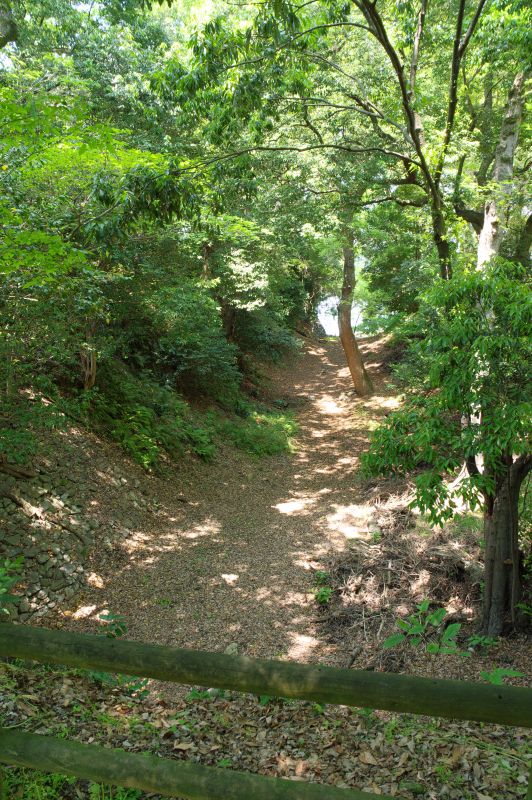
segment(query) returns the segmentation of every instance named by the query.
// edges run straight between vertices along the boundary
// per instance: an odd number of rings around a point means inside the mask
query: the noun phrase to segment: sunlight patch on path
[[[183,538],[192,539],[219,534],[221,530],[221,526],[219,521],[211,518],[208,518],[202,523],[187,531],[184,531],[180,534]]]
[[[287,655],[288,659],[296,661],[305,661],[321,643],[316,637],[292,632],[289,635],[292,640],[292,642],[287,651]]]
[[[372,537],[368,529],[368,521],[373,511],[372,507],[366,504],[354,504],[345,506],[336,506],[335,512],[327,516],[327,523],[330,531],[340,533],[347,539],[361,539],[367,541]]]
[[[374,411],[379,411],[386,410],[390,411],[398,409],[401,405],[400,397],[395,396],[391,397],[387,397],[380,395],[373,395],[372,397],[364,402],[364,408]]]
[[[308,497],[306,498],[296,498],[276,504],[277,505],[272,506],[282,514],[291,516],[305,511],[310,506],[315,505],[317,498],[315,497]]]
[[[326,415],[339,415],[345,413],[345,409],[333,398],[329,395],[325,395],[314,403],[314,406],[318,409],[319,413]]]

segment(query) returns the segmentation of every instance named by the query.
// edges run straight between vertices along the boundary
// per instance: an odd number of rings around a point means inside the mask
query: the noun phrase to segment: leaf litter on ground
[[[451,800],[516,799],[525,797],[528,771],[532,761],[525,730],[501,726],[441,720],[345,707],[325,706],[279,698],[263,699],[249,695],[221,692],[171,702],[158,696],[158,685],[154,683],[148,696],[132,696],[102,683],[86,672],[49,669],[11,661],[0,666],[0,725],[37,733],[121,748],[131,752],[150,752],[165,757],[261,774],[351,788],[406,798],[447,798]],[[62,790],[61,800],[89,798],[82,781]]]

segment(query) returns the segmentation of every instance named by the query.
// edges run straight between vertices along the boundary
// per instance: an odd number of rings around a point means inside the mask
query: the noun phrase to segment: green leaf
[[[447,627],[443,633],[442,638],[442,642],[447,644],[455,639],[457,635],[461,628],[461,623],[453,623]]]
[[[428,617],[428,622],[435,627],[441,624],[447,613],[444,608],[439,608]]]
[[[398,633],[390,636],[383,642],[383,648],[387,649],[391,649],[399,645],[404,642],[406,637],[402,633]]]

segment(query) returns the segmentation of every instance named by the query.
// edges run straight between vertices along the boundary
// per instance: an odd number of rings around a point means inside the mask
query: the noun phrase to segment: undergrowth
[[[88,800],[139,800],[143,794],[138,790],[112,786],[91,782],[80,781],[76,778],[53,773],[45,773],[29,769],[6,767],[4,774],[4,785],[4,797],[15,800],[78,800],[82,797]]]
[[[116,440],[132,458],[146,469],[156,467],[164,453],[173,459],[181,458],[187,451],[206,461],[212,460],[220,440],[228,440],[236,447],[258,457],[292,451],[296,424],[292,416],[286,412],[252,404],[241,396],[228,402],[228,408],[215,407],[203,412],[193,409],[188,401],[169,385],[161,385],[147,370],[136,375],[120,361],[114,361],[101,368],[98,384],[80,397],[59,400],[59,404],[68,416],[76,418],[88,427],[98,430]]]
[[[289,413],[263,409],[250,409],[245,418],[219,418],[215,421],[214,426],[217,433],[230,441],[239,449],[258,457],[279,454],[285,452],[293,452],[294,448],[293,437],[297,430],[297,425],[293,416]]]

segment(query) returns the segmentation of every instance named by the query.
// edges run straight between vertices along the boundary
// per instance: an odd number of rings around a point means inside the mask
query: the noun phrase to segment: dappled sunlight
[[[344,413],[344,409],[336,400],[329,396],[325,395],[314,403],[314,405],[318,410],[320,414],[327,415],[339,415]]]
[[[231,451],[209,465],[194,464],[183,485],[183,475],[177,471],[171,488],[169,479],[150,478],[144,495],[151,508],[146,516],[138,515],[126,527],[117,525],[112,545],[105,543],[101,562],[92,564],[83,605],[71,610],[70,621],[86,631],[101,627],[98,617],[104,607],[126,616],[130,638],[178,646],[221,650],[236,641],[240,653],[264,657],[286,657],[296,660],[328,659],[333,651],[323,635],[325,628],[314,626],[319,610],[314,598],[316,570],[327,569],[332,553],[349,558],[357,546],[364,559],[373,545],[370,521],[375,509],[368,498],[362,497],[355,478],[361,452],[367,445],[368,426],[386,407],[384,393],[375,400],[375,411],[354,394],[341,350],[338,345],[331,347],[311,347],[304,356],[305,379],[290,375],[290,389],[276,395],[295,407],[300,421],[295,454],[257,461]],[[366,582],[360,597],[366,599],[366,613],[374,613],[384,598],[370,581]]]
[[[320,647],[320,640],[314,636],[293,632],[289,632],[289,639],[292,641],[288,648],[287,653],[288,659],[296,661],[307,661],[316,649]]]
[[[349,456],[344,456],[346,457],[339,458],[337,462],[338,465],[345,466],[351,466],[358,463],[358,458]]]
[[[280,605],[283,607],[294,606],[301,606],[305,604],[307,600],[306,594],[299,592],[294,591],[282,592],[282,591],[278,593],[283,595],[280,601]]]
[[[307,498],[297,498],[279,503],[272,507],[276,509],[282,514],[292,516],[290,515],[298,514],[305,511],[310,506],[314,505],[317,501],[317,497],[311,497]]]
[[[368,524],[373,508],[365,504],[354,504],[345,506],[335,506],[335,511],[327,516],[327,523],[329,530],[341,533],[346,539],[361,539],[367,541],[371,539],[371,535],[368,529]]]
[[[82,619],[92,617],[97,608],[97,605],[86,605],[78,607],[74,612],[69,613],[75,619]]]
[[[234,586],[240,575],[236,574],[222,574],[221,577],[224,582],[228,585],[230,586]]]
[[[364,401],[363,407],[372,411],[373,412],[389,412],[397,409],[401,406],[401,402],[398,396],[386,396],[374,394],[371,398]]]
[[[210,537],[220,533],[221,527],[219,521],[212,519],[207,519],[202,523],[189,530],[180,532],[180,536],[187,539],[196,539],[202,537]]]
[[[92,586],[96,588],[100,589],[104,588],[104,581],[102,576],[94,572],[90,572],[87,577],[87,582]]]
[[[412,594],[415,596],[419,594],[420,598],[425,596],[427,592],[431,577],[429,572],[423,568],[419,574],[418,578],[411,583]]]

